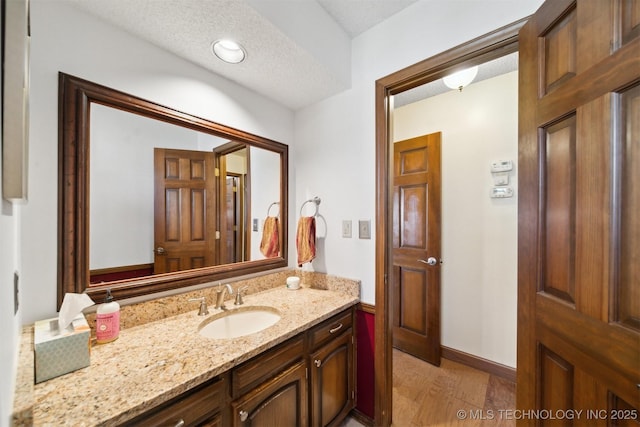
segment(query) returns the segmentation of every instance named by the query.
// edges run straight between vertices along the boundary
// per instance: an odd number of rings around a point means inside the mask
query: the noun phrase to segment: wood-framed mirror
[[[207,120],[66,74],[59,73],[58,290],[57,304],[59,308],[65,293],[86,293],[98,302],[110,288],[115,298],[120,299],[166,291],[287,266],[288,152],[287,145]],[[260,248],[263,221],[268,216],[277,216],[279,251],[263,254]]]

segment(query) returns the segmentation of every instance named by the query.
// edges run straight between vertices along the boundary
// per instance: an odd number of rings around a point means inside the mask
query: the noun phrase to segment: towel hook
[[[312,199],[306,200],[301,206],[300,211],[300,215],[302,218],[302,213],[304,206],[308,203],[315,203],[315,214],[312,216],[318,216],[319,203],[320,204],[321,203],[321,199],[317,196]]]
[[[269,205],[267,213],[267,217],[271,216],[270,215],[270,212],[271,208],[275,205],[280,205],[280,202],[274,202]]]

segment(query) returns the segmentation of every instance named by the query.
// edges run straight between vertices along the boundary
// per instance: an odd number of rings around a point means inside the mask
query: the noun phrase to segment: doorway
[[[381,79],[376,82],[376,120],[377,136],[376,140],[377,190],[378,197],[377,202],[376,280],[375,369],[375,425],[390,426],[392,418],[392,404],[388,396],[392,396],[392,358],[393,334],[391,329],[393,276],[393,269],[391,243],[393,238],[392,224],[393,196],[391,177],[393,155],[391,149],[391,137],[393,102],[392,96],[441,78],[456,70],[483,63],[517,51],[518,46],[517,42],[518,32],[527,20],[523,19],[486,35]]]

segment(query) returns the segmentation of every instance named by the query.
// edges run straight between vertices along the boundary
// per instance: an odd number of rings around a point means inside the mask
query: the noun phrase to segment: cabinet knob
[[[247,420],[248,416],[248,412],[243,410],[239,411],[240,420],[243,422]]]
[[[322,363],[321,360],[317,359],[313,361],[315,362],[313,363],[317,366],[315,367],[320,367]]]

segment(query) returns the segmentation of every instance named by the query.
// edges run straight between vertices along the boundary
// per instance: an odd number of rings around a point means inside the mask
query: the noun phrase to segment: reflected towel
[[[279,226],[278,217],[268,217],[264,220],[262,239],[260,245],[260,249],[263,255],[267,258],[271,258],[279,256],[280,252],[279,237]]]
[[[298,255],[298,266],[302,266],[303,263],[310,262],[315,258],[316,252],[316,236],[315,217],[301,217],[298,222],[296,238],[296,243]]]

